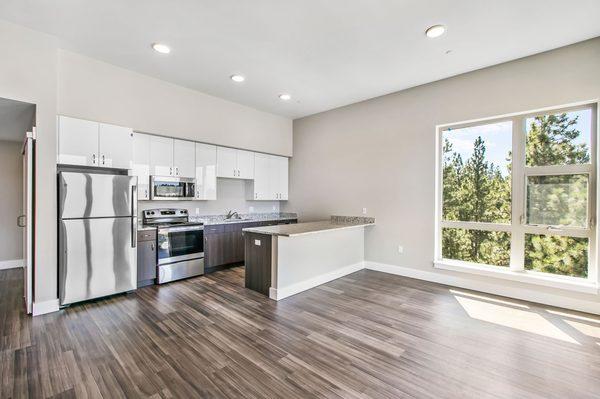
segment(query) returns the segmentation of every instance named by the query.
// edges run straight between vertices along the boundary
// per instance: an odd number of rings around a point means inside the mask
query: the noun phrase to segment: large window
[[[597,108],[595,104],[585,105],[487,120],[483,122],[448,125],[439,128],[438,230],[436,246],[436,264],[449,263],[492,270],[503,270],[541,276],[587,279],[595,276],[595,246],[596,128]]]

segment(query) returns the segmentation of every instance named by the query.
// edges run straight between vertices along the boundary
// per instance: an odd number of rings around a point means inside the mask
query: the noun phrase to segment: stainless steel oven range
[[[143,225],[157,227],[158,246],[158,276],[157,280],[158,284],[204,274],[204,227],[202,223],[189,222],[187,209],[151,209],[143,211]]]

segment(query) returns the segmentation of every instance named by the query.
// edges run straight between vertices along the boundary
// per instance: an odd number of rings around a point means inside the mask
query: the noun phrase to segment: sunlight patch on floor
[[[477,294],[469,292],[459,290],[455,289],[448,290],[454,295],[458,295],[481,300],[489,302],[492,302],[500,304],[508,305],[525,309],[529,309],[529,306],[525,305],[525,304],[504,299],[499,299],[494,297],[488,296],[481,294]]]
[[[503,301],[483,296],[479,298],[475,295],[470,294],[466,296],[462,293],[453,295],[459,303],[471,318],[539,335],[575,344],[579,344],[578,342],[555,326],[539,314],[522,308],[523,304],[516,304],[522,306],[516,306],[512,303],[509,305],[502,303]]]
[[[585,316],[573,313],[569,313],[564,311],[560,311],[548,309],[547,312],[558,316],[570,318],[584,321],[597,324],[600,326],[600,319],[598,318],[594,318],[590,316]]]
[[[577,330],[581,333],[590,337],[600,339],[600,326],[595,326],[588,324],[570,320],[565,320],[565,323],[569,324],[569,325]]]

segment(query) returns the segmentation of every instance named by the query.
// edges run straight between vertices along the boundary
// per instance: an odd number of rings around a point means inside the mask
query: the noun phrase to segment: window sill
[[[438,269],[470,273],[490,277],[532,284],[572,291],[590,294],[599,294],[598,284],[587,280],[573,277],[554,276],[550,275],[546,276],[539,273],[524,271],[512,271],[507,268],[483,265],[472,263],[445,259],[434,261],[434,267]]]

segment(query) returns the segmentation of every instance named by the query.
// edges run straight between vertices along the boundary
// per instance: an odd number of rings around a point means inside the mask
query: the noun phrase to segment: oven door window
[[[159,232],[158,238],[158,255],[159,261],[170,258],[186,257],[192,255],[198,255],[204,252],[203,245],[203,230],[173,231],[166,230]]]

